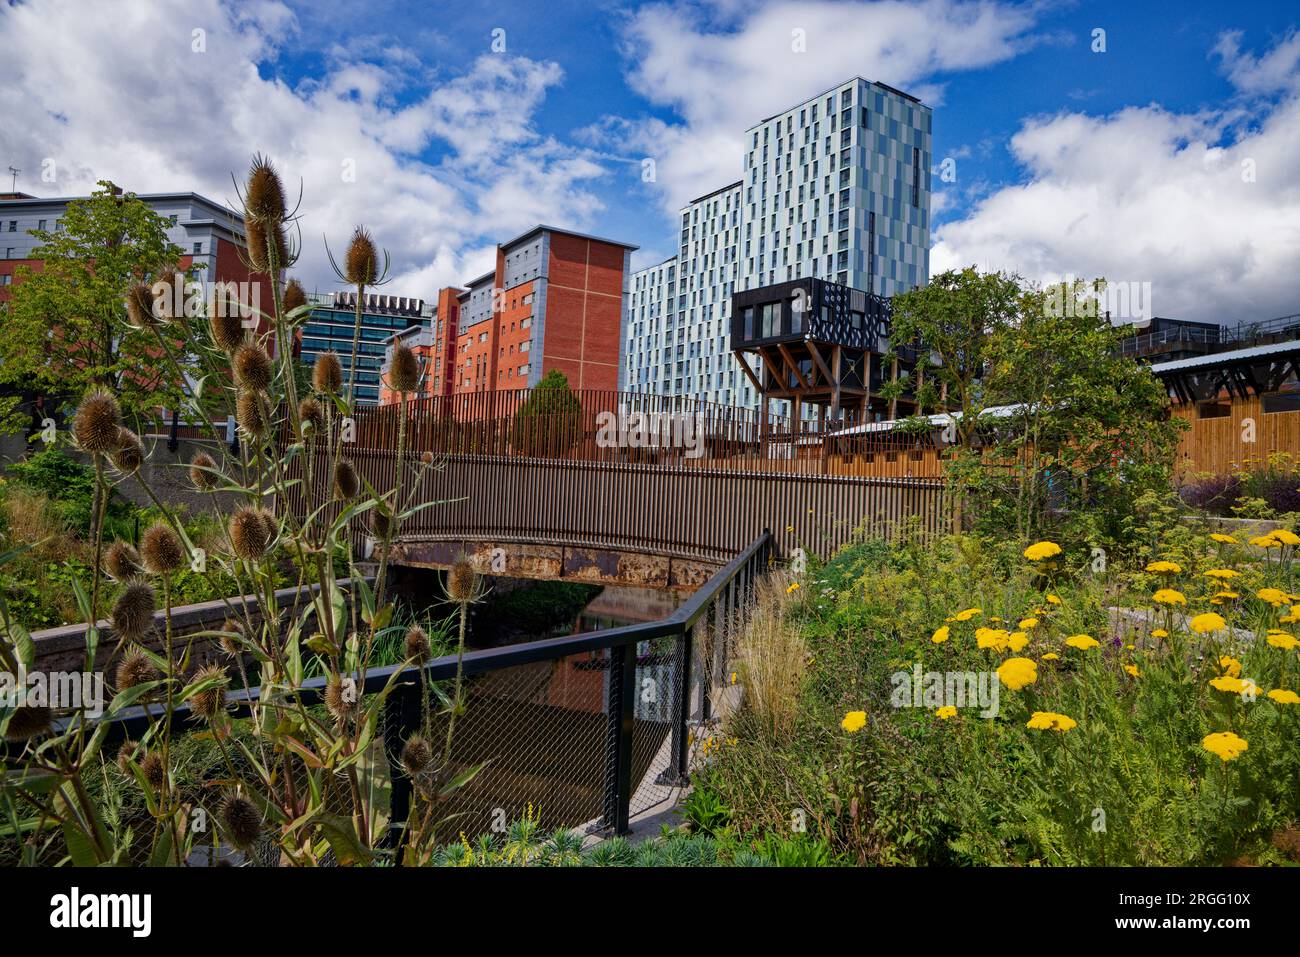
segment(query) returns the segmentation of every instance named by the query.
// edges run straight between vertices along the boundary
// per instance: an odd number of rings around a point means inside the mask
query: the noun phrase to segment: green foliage
[[[9,466],[8,473],[18,483],[44,495],[57,504],[58,510],[74,532],[83,537],[90,533],[94,487],[94,472],[92,468],[79,462],[57,446],[48,446]],[[123,531],[133,512],[131,505],[116,494],[109,498],[106,510],[106,534]]]
[[[152,282],[177,266],[183,251],[166,239],[167,222],[132,194],[117,195],[103,181],[89,199],[70,201],[57,231],[33,231],[40,243],[31,256],[42,261],[41,269],[18,268],[0,342],[0,384],[43,393],[76,403],[92,384],[107,386],[118,398],[128,421],[153,418],[157,405],[175,406],[183,390],[183,371],[158,362],[141,363],[140,358],[158,354],[160,346],[153,332],[137,329],[125,322],[127,290],[136,282]]]
[[[566,376],[556,368],[545,374],[517,411],[511,424],[510,442],[513,449],[522,454],[542,457],[563,455],[581,439],[582,413],[580,401],[572,392]]]
[[[729,824],[732,813],[723,802],[721,795],[702,781],[695,786],[682,804],[681,810],[684,817],[693,831],[712,836]]]
[[[563,829],[544,835],[526,818],[511,824],[505,836],[484,835],[472,842],[468,840],[436,848],[429,862],[434,866],[477,867],[528,866],[533,867],[583,866],[588,867],[634,867],[797,866],[815,866],[824,856],[808,842],[774,842],[773,847],[784,856],[784,861],[778,860],[762,848],[751,848],[706,835],[672,832],[633,844],[623,837],[609,838],[584,851],[581,836]]]

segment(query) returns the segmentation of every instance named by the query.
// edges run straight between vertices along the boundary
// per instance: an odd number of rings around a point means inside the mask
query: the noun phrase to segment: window
[[[170,226],[175,227],[178,222],[178,217],[175,213],[168,216],[168,221]]]
[[[38,231],[45,231],[47,221],[44,219],[40,219],[37,226]]]
[[[193,245],[193,254],[198,255],[202,253],[202,242],[195,242]]]
[[[12,275],[6,274],[0,277],[0,285],[7,286],[11,284],[12,280]]]
[[[17,220],[10,220],[8,226],[8,231],[12,233],[17,231]]]
[[[1205,419],[1229,417],[1231,413],[1231,407],[1229,402],[1225,400],[1211,400],[1202,402],[1198,404],[1198,418]]]
[[[1300,411],[1300,391],[1294,392],[1265,394],[1261,397],[1262,411],[1266,414]]]

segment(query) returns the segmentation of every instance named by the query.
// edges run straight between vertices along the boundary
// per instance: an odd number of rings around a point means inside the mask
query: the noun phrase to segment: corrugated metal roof
[[[1208,368],[1230,363],[1293,353],[1300,354],[1300,341],[1293,340],[1225,352],[1213,353],[1201,356],[1152,364],[1150,368],[1153,373],[1158,375],[1204,367]]]

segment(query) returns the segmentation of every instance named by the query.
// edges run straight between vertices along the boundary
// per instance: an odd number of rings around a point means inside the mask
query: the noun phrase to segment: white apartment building
[[[931,110],[909,95],[879,83],[855,78],[760,122],[746,131],[741,180],[690,202],[682,211],[678,255],[633,273],[624,332],[623,390],[681,396],[730,405],[755,407],[758,398],[729,348],[731,297],[733,292],[811,276],[889,297],[928,281],[930,229]]]

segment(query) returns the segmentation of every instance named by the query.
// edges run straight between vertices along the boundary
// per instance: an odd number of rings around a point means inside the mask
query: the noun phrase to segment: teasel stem
[[[407,411],[405,392],[399,392],[399,405],[398,431],[395,466],[395,483],[392,504],[392,515],[386,524],[383,537],[380,564],[377,574],[375,607],[376,617],[386,601],[386,581],[392,541],[397,531],[401,507],[404,475],[403,462],[405,452]],[[378,638],[372,622],[370,641],[372,646]],[[367,648],[366,660],[368,664],[371,649]]]
[[[365,287],[365,283],[357,283],[357,295],[354,313],[354,325],[346,402],[350,414],[355,414],[354,401],[354,386],[356,378],[360,335],[362,324],[362,305]]]
[[[95,486],[98,492],[94,520],[95,529],[94,550],[94,560],[92,572],[92,591],[90,607],[90,619],[87,623],[88,628],[94,628],[99,619],[99,595],[102,576],[101,565],[103,557],[103,533],[104,519],[109,491],[105,486],[104,477],[104,463],[102,454],[95,453],[94,457],[95,477]],[[89,666],[92,671],[94,663],[90,661]]]
[[[467,625],[467,618],[469,602],[461,601],[459,611],[457,665],[451,711],[449,718],[443,760],[444,767],[449,763],[456,718],[461,706],[461,701],[463,674],[463,662]]]

